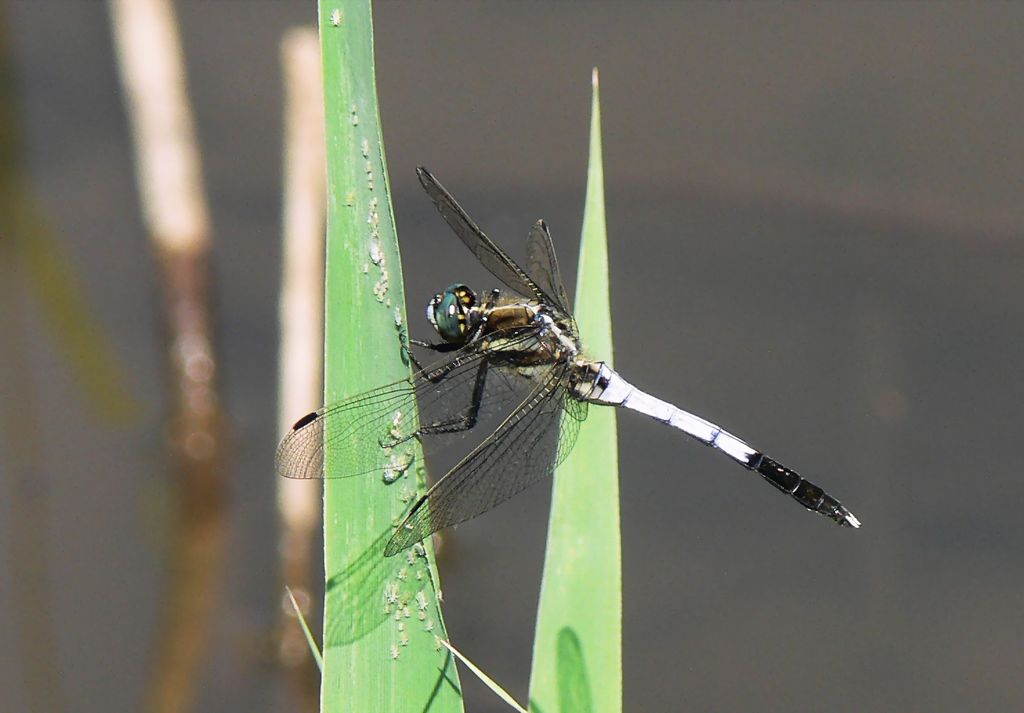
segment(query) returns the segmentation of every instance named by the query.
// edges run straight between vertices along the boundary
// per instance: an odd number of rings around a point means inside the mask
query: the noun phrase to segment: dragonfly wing
[[[563,413],[565,400],[564,385],[568,363],[558,363],[549,368],[526,398],[501,424],[494,432],[447,473],[418,501],[388,543],[384,554],[390,556],[422,540],[438,530],[476,517],[552,473],[559,450],[559,420]]]
[[[280,443],[276,456],[276,471],[282,476],[295,479],[350,477],[377,472],[386,480],[398,477],[413,464],[410,440],[421,426],[456,422],[471,407],[479,369],[485,360],[489,365],[487,409],[502,411],[518,403],[531,384],[501,362],[505,353],[528,348],[536,342],[536,334],[527,331],[508,336],[501,350],[485,351],[471,345],[403,380],[368,391],[323,408],[300,419]],[[432,435],[432,440],[452,442],[463,435],[454,431],[447,433],[442,432]],[[325,474],[325,456],[333,471]]]
[[[563,397],[565,412],[561,421],[555,465],[560,465],[570,453],[575,445],[581,424],[587,418],[588,410],[587,402],[580,401],[563,392]]]
[[[441,184],[423,167],[418,167],[417,171],[421,184],[447,223],[485,268],[511,289],[522,295],[535,298],[550,304],[558,304],[550,295],[482,231]]]
[[[545,221],[539,219],[531,229],[527,239],[527,269],[529,273],[546,293],[552,295],[556,304],[568,315],[572,314],[568,297],[563,283],[549,230]]]

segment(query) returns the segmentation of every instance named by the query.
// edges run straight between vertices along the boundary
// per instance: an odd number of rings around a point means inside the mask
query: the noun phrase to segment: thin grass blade
[[[457,649],[449,642],[443,639],[439,639],[440,643],[451,652],[482,682],[494,693],[511,708],[519,713],[527,713],[527,711],[518,704],[513,697],[496,682]]]
[[[305,637],[312,656],[316,663],[322,675],[323,669],[323,657],[310,629],[303,613],[290,588],[285,587],[291,605]]]

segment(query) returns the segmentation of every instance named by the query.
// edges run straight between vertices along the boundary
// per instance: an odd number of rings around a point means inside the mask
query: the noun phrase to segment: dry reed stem
[[[281,49],[285,94],[284,185],[283,208],[283,276],[279,310],[281,340],[279,350],[279,431],[284,434],[297,418],[320,405],[323,394],[323,321],[325,174],[323,107],[321,83],[319,38],[314,28],[294,28],[283,37]],[[278,507],[281,525],[280,566],[283,583],[293,591],[308,620],[313,579],[312,544],[321,520],[321,490],[312,483],[278,478]],[[290,692],[310,710],[315,710],[319,700],[319,676],[305,638],[287,598],[282,595],[279,658],[288,673]]]
[[[112,26],[136,154],[137,175],[143,210],[163,282],[164,316],[169,342],[169,382],[172,404],[169,432],[179,490],[178,521],[174,535],[168,598],[148,692],[147,709],[159,713],[179,713],[192,708],[198,674],[207,648],[223,562],[227,527],[225,517],[224,422],[216,390],[209,275],[210,223],[204,197],[199,153],[186,91],[184,65],[173,9],[168,0],[109,0]]]

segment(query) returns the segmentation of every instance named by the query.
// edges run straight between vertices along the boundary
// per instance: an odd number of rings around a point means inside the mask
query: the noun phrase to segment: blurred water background
[[[591,66],[601,69],[616,368],[638,385],[718,422],[827,487],[864,521],[861,532],[842,531],[808,514],[723,459],[640,417],[620,416],[623,508],[626,708],[637,711],[1010,711],[1023,707],[1024,569],[1023,484],[1015,448],[1022,420],[1024,333],[1024,6],[1010,4],[476,3],[380,3],[376,10],[377,75],[414,337],[428,336],[421,309],[430,295],[456,280],[494,286],[436,216],[415,180],[414,166],[428,165],[492,237],[518,251],[536,217],[549,221],[566,275],[573,276],[584,190]],[[156,272],[140,216],[128,132],[104,4],[7,0],[0,8],[18,99],[27,174],[63,256],[71,262],[137,410],[128,424],[101,420],[63,354],[24,273],[0,287],[20,327],[18,345],[1,333],[3,406],[41,445],[31,470],[17,466],[10,438],[0,445],[0,558],[0,683],[5,711],[26,709],[14,547],[32,546],[25,524],[51,543],[46,568],[58,656],[48,664],[75,712],[138,710],[165,580],[168,513],[163,417],[167,407]],[[232,435],[229,563],[198,711],[286,711],[266,641],[278,607],[273,467],[280,237],[282,94],[278,47],[283,31],[316,18],[312,1],[177,2],[214,226],[221,381]],[[450,534],[442,564],[446,617],[455,644],[524,699],[546,523],[547,487],[541,486]],[[471,711],[504,710],[477,683],[463,676]]]

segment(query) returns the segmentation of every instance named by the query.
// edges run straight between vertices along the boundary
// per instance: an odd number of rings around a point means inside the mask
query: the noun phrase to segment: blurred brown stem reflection
[[[170,385],[174,399],[170,432],[179,499],[165,614],[157,644],[148,710],[168,713],[189,710],[199,668],[208,645],[212,616],[219,588],[227,529],[225,506],[224,449],[225,431],[214,382],[215,359],[210,340],[209,277],[208,254],[206,247],[188,252],[162,252],[158,256],[163,282],[165,319],[170,349]]]
[[[187,100],[183,59],[173,9],[168,0],[109,0],[111,20],[133,135],[142,206],[160,271],[169,351],[169,380],[173,407],[169,430],[179,493],[179,504],[165,614],[157,644],[146,708],[161,713],[177,713],[192,709],[197,677],[207,646],[224,557],[227,524],[225,518],[225,426],[216,389],[216,357],[213,348],[209,268],[210,228],[191,110]]]

